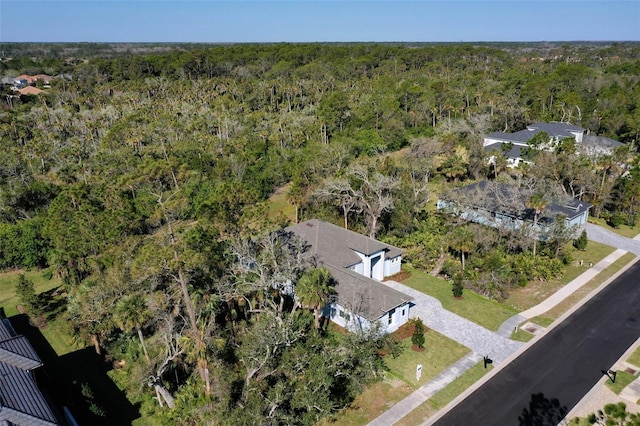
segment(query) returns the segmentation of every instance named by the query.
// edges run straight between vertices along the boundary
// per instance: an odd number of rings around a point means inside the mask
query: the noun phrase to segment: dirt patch
[[[415,324],[413,320],[409,320],[399,328],[395,332],[391,333],[391,337],[398,341],[405,340],[403,339],[411,338],[414,332],[415,328]],[[427,333],[430,329],[424,325],[424,333]]]
[[[420,349],[417,345],[413,344],[411,347],[411,349],[415,352],[423,352],[427,349],[423,347],[421,348]]]
[[[399,341],[403,340],[412,336],[415,329],[415,325],[414,325],[413,321],[409,321],[404,324],[397,330],[390,335],[394,340]]]
[[[406,271],[401,271],[399,272],[386,278],[385,281],[388,280],[396,281],[401,282],[411,277],[411,273]]]
[[[276,189],[272,195],[279,195],[283,194],[287,192],[291,186],[291,183],[288,183]]]

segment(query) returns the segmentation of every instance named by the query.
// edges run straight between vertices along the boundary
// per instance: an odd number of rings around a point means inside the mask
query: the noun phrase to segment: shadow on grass
[[[26,315],[18,315],[9,318],[17,333],[26,336],[40,357],[44,365],[38,372],[38,381],[43,391],[58,408],[67,405],[80,425],[124,425],[131,424],[133,420],[140,417],[139,408],[130,403],[123,392],[116,386],[107,374],[111,367],[102,357],[96,354],[91,346],[64,355],[58,356],[38,328],[31,325]]]
[[[61,294],[63,291],[61,286],[59,286],[38,294],[38,302],[40,306],[46,314],[46,318],[48,321],[56,318],[56,316],[66,309],[66,298]]]

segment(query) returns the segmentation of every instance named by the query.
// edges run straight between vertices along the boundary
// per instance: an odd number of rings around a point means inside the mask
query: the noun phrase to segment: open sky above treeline
[[[9,42],[192,42],[215,43],[254,42],[424,42],[541,41],[640,41],[640,1],[590,0],[575,1],[565,0],[547,1],[533,0],[473,1],[443,0],[383,1],[349,0],[317,1],[173,0],[169,1],[89,0],[74,1],[58,0],[33,1],[29,0],[1,0],[0,5],[0,41]]]

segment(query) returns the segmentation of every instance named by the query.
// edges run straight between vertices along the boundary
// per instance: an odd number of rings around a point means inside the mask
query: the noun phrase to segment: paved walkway
[[[370,422],[368,426],[388,426],[394,424],[434,395],[450,383],[454,379],[462,374],[483,359],[482,356],[472,353],[462,358],[430,381],[396,404],[377,418]]]
[[[588,269],[572,281],[561,288],[555,293],[539,304],[517,315],[517,317],[523,317],[529,319],[543,314],[556,306],[577,290],[587,283],[621,257],[626,254],[625,250],[618,249]]]
[[[628,251],[640,256],[640,234],[633,239],[623,237],[596,225],[587,224],[587,233],[590,240],[619,248],[563,287],[540,304],[507,319],[495,333],[444,309],[438,300],[395,281],[386,281],[387,285],[414,297],[415,306],[411,308],[411,316],[421,318],[428,327],[471,349],[472,353],[466,356],[445,370],[435,378],[392,407],[368,425],[385,426],[394,424],[481,360],[484,355],[489,355],[497,366],[511,356],[511,360],[518,349],[522,347],[523,343],[510,340],[511,334],[518,325],[529,319],[545,313],[592,279],[599,273],[621,257]]]

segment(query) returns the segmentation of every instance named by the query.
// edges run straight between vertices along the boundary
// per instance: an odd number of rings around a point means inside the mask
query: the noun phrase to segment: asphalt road
[[[438,426],[453,426],[472,425],[485,426],[534,425],[555,426],[580,400],[596,383],[602,376],[640,336],[640,263],[639,261],[578,310],[441,418],[434,423]]]

